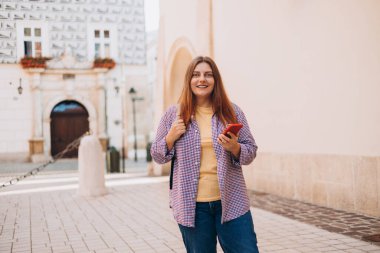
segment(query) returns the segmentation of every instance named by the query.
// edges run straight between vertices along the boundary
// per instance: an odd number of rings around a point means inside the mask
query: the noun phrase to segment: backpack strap
[[[174,163],[175,157],[173,157],[171,161],[171,165],[170,176],[169,189],[172,190],[173,184],[173,179],[174,167]]]
[[[170,190],[171,190],[173,186],[173,182],[174,166],[174,161],[176,158],[175,153],[173,157],[171,160],[171,164],[170,177],[169,186]],[[176,106],[176,122],[180,117],[180,106],[178,103]]]

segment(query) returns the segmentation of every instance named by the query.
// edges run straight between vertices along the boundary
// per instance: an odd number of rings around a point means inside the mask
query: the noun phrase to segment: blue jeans
[[[179,226],[186,249],[188,253],[216,253],[217,236],[224,253],[258,253],[257,241],[252,219],[251,212],[249,211],[243,215],[235,219],[222,224],[221,223],[222,208],[221,201],[216,201],[212,202],[197,202],[196,206],[195,227],[186,227],[179,224]]]

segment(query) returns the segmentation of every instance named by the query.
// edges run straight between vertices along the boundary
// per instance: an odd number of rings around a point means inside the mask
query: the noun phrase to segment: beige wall
[[[285,197],[343,210],[376,216],[380,216],[380,157],[374,157],[349,156],[337,155],[329,155],[323,154],[317,155],[303,154],[299,155],[293,154],[283,154],[259,152],[259,153],[253,165],[244,169],[245,176],[248,188],[264,192],[268,192]]]
[[[268,0],[212,1],[212,22],[205,23],[209,1],[161,0],[161,15],[159,53],[161,64],[157,70],[163,75],[161,87],[170,87],[167,77],[171,75],[171,57],[179,39],[186,42],[187,48],[193,48],[192,55],[204,54],[213,55],[220,68],[229,95],[245,112],[259,147],[258,159],[244,170],[249,188],[339,209],[380,216],[380,132],[379,128],[380,122],[380,60],[380,2],[357,0],[310,1],[292,0]]]
[[[170,56],[176,41],[185,38],[191,42],[191,53],[194,46],[197,50],[193,53],[200,54],[204,54],[209,55],[210,51],[210,31],[212,30],[210,24],[211,16],[211,1],[207,0],[197,0],[193,1],[183,0],[179,0],[175,1],[171,0],[160,0],[160,30],[163,31],[163,38],[165,42],[160,45],[165,53],[166,60],[169,61]]]
[[[175,56],[170,66],[170,72],[167,77],[167,81],[165,87],[166,87],[165,92],[165,107],[166,108],[171,105],[178,103],[178,99],[182,91],[183,86],[184,82],[184,74],[186,71],[188,65],[191,61],[193,57],[189,51],[186,48],[182,47],[174,52]]]
[[[285,153],[334,154],[380,156],[380,98],[380,45],[380,1],[344,0],[336,1],[264,1],[240,0],[238,7],[234,1],[214,1],[215,58],[220,67],[231,98],[244,108],[254,129],[261,151]],[[240,98],[245,95],[245,99]]]

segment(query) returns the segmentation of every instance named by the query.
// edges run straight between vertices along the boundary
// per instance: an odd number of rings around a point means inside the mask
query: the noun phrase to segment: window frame
[[[49,40],[48,31],[48,27],[46,23],[39,21],[33,21],[27,20],[29,21],[19,21],[16,23],[17,41],[17,59],[19,60],[26,56],[25,42],[30,41],[31,43],[32,52],[31,57],[49,57],[50,55]],[[37,52],[36,47],[37,43],[41,43],[40,49],[41,53],[39,56],[35,53]],[[30,28],[30,36],[26,36],[24,33],[24,30]],[[40,36],[35,36],[36,29],[40,29]]]
[[[88,24],[88,31],[87,35],[88,41],[87,40],[88,55],[87,53],[89,61],[95,60],[96,55],[96,49],[95,45],[98,44],[100,45],[99,52],[99,58],[111,58],[116,61],[118,60],[118,45],[117,26],[112,24],[102,24],[104,25],[96,24]],[[108,45],[109,56],[105,56],[106,50],[106,45]],[[95,37],[95,31],[99,31],[99,37]],[[105,36],[108,30],[108,38]]]

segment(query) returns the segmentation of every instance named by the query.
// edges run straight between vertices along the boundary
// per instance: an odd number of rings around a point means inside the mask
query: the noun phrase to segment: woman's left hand
[[[227,135],[221,134],[219,135],[217,140],[220,145],[227,151],[231,152],[235,157],[235,158],[239,158],[240,154],[240,145],[238,142],[238,137],[232,133],[230,132],[226,133],[230,136],[232,137],[230,138],[226,136]]]

